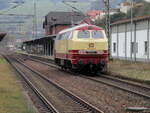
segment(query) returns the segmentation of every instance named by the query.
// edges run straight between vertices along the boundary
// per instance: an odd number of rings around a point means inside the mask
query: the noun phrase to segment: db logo
[[[89,46],[89,48],[94,48],[94,43],[90,43]]]

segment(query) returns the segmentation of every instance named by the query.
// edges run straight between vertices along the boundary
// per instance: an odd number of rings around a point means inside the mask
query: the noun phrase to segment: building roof
[[[49,26],[56,25],[71,25],[72,21],[73,18],[73,22],[76,23],[84,19],[86,17],[84,15],[79,12],[52,12],[48,13],[48,15],[44,18],[46,18],[45,23],[47,25],[51,25]]]
[[[111,26],[116,25],[128,23],[132,22],[131,21],[131,19],[123,19],[125,20],[120,20],[115,22],[111,24]],[[144,20],[150,19],[150,15],[144,15],[146,16],[141,16],[133,18],[133,22]]]
[[[132,4],[131,1],[126,1],[122,2],[118,5],[120,5],[125,6],[123,7],[130,6],[131,8]],[[136,7],[143,6],[145,4],[143,2],[139,2],[133,1],[133,6]]]
[[[6,35],[6,33],[0,33],[0,41],[2,41],[2,40]]]
[[[45,40],[54,40],[55,37],[56,39],[56,35],[47,35],[49,36],[45,36],[37,39],[31,40],[30,40],[23,42],[25,44],[30,43],[34,43],[41,42]]]
[[[123,6],[131,6],[131,2],[125,1],[119,4],[123,4]]]
[[[95,15],[105,12],[102,10],[88,10],[87,13],[87,15],[92,16],[97,16]]]

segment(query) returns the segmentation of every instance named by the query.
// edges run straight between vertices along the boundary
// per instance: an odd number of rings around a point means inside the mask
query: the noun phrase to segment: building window
[[[138,43],[131,42],[131,53],[135,53],[133,52],[138,53]]]
[[[148,42],[146,40],[144,43],[145,50],[145,54],[149,53],[148,52]]]
[[[113,52],[116,53],[116,43],[113,43]]]
[[[134,42],[131,42],[131,53],[134,53]]]

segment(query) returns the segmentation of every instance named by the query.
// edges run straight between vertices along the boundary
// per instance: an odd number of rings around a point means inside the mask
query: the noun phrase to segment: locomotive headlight
[[[97,54],[101,54],[101,51],[99,50],[98,49]]]

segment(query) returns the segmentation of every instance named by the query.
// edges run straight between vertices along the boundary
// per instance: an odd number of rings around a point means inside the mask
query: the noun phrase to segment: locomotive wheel
[[[106,63],[105,65],[102,69],[101,73],[105,73],[103,74],[107,73],[108,69],[108,67]]]

